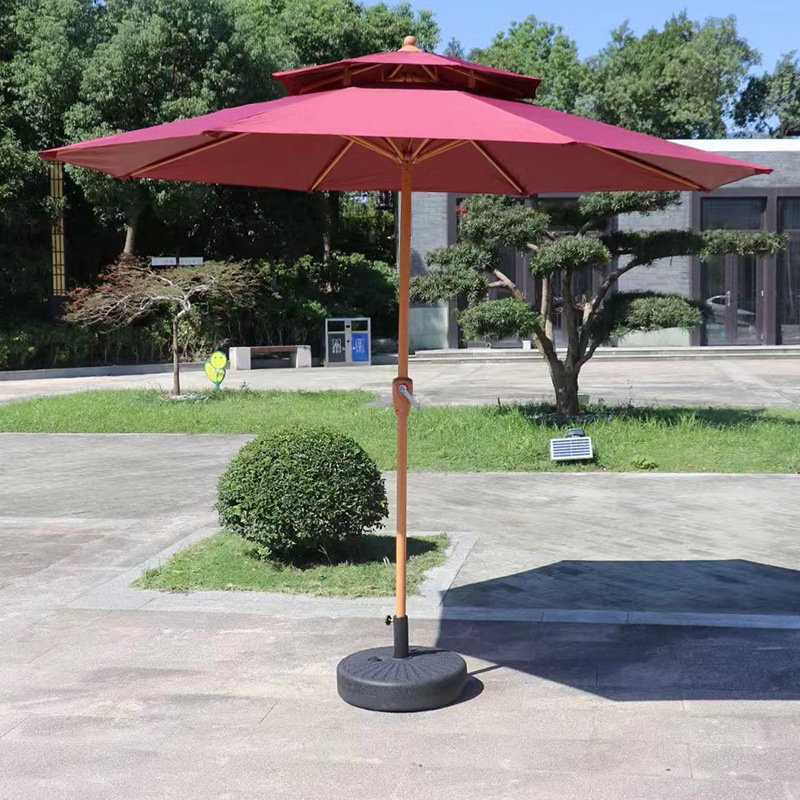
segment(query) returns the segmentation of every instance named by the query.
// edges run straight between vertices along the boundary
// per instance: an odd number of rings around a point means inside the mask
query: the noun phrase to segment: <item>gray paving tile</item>
[[[787,800],[800,800],[800,782],[796,782],[792,781],[785,784],[786,796]]]
[[[685,692],[684,706],[689,714],[742,715],[766,715],[772,718],[789,716],[800,718],[800,689],[786,692],[744,691],[734,691],[705,689],[700,692]]]
[[[331,800],[372,800],[376,797],[392,797],[408,770],[379,759],[356,758],[342,763],[333,763],[320,759],[309,758],[298,761],[289,754],[277,760],[255,753],[232,757],[226,766],[208,782],[202,797],[213,798],[227,797],[245,800],[251,793],[279,800],[295,800],[323,795]]]
[[[30,714],[23,711],[16,711],[5,708],[0,708],[0,738],[4,737],[29,718]]]
[[[722,800],[789,800],[786,786],[779,782],[766,782],[754,783],[750,781],[710,780],[668,777],[633,776],[593,776],[591,781],[590,800]]]
[[[162,719],[139,716],[134,719],[103,716],[31,715],[17,725],[2,737],[5,742],[71,742],[81,747],[91,748],[99,745],[142,750],[158,749],[163,742],[176,734],[180,729],[179,722]]]
[[[458,768],[434,770],[423,768],[409,770],[406,778],[396,791],[395,798],[418,798],[422,800],[464,800],[468,798],[479,798],[486,800],[585,800],[589,797],[589,776],[564,773],[552,773],[535,771],[517,772],[510,770],[485,770],[480,765],[465,765]]]
[[[750,781],[777,781],[796,782],[800,781],[800,746],[787,746],[792,743],[786,742],[784,746],[749,747],[692,745],[691,750],[692,771],[694,776],[704,778],[733,778]]]
[[[769,732],[768,718],[758,716],[710,715],[689,714],[680,709],[676,712],[653,711],[649,712],[637,707],[606,706],[596,710],[593,734],[598,739],[624,742],[635,741],[667,742],[707,744],[728,744],[735,745],[747,742],[753,745],[765,745],[774,740],[774,735]],[[787,728],[793,730],[793,725]]]
[[[563,772],[583,775],[597,773],[658,775],[667,774],[690,776],[688,750],[685,745],[666,743],[626,742],[623,746],[616,742],[605,742],[594,740],[541,740],[526,738],[524,729],[518,729],[515,735],[480,737],[473,733],[450,737],[444,741],[439,737],[419,737],[412,743],[403,743],[401,752],[404,758],[435,768],[454,767],[461,763],[479,763],[487,769],[538,770],[549,772]],[[529,723],[530,728],[537,724],[533,714]]]
[[[224,765],[225,759],[213,753],[188,753],[179,758],[167,758],[151,750],[130,749],[105,745],[88,747],[60,742],[6,741],[0,738],[0,760],[5,768],[0,772],[0,797],[58,796],[67,795],[77,787],[83,788],[87,796],[102,797],[102,792],[117,797],[148,795],[152,797],[160,790],[164,796],[180,797],[186,788],[196,784],[196,780],[211,779]]]
[[[655,775],[669,775],[673,777],[687,777],[691,776],[688,747],[682,744],[664,742],[628,741],[624,743],[595,740],[591,742],[591,757],[588,772],[600,774]]]

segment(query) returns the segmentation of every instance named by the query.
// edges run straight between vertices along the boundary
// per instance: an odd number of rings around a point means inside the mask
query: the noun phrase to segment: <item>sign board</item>
[[[328,318],[325,322],[326,366],[369,365],[371,361],[371,319],[363,318]]]
[[[175,256],[166,256],[160,257],[151,256],[150,259],[151,266],[157,267],[160,266],[176,266],[176,260]],[[178,265],[201,265],[205,262],[203,257],[183,257],[183,256],[178,259]]]
[[[227,357],[222,351],[214,351],[205,365],[205,372],[207,376],[218,390],[226,375]]]

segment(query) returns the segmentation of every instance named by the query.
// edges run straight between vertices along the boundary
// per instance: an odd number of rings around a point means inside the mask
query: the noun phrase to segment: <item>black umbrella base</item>
[[[448,651],[422,647],[412,647],[405,658],[394,658],[392,647],[379,647],[358,652],[344,658],[337,667],[338,694],[349,704],[370,710],[405,712],[435,709],[449,704],[458,699],[468,681],[465,660],[458,654]]]

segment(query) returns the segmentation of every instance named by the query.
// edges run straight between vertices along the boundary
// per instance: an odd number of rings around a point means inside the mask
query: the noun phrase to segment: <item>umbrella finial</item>
[[[410,35],[405,37],[403,41],[403,46],[399,49],[402,51],[419,51],[419,49],[416,45],[416,39],[414,35]]]

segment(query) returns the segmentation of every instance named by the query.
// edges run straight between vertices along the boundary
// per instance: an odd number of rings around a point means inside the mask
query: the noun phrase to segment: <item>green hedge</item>
[[[170,333],[164,323],[122,328],[104,333],[76,326],[51,323],[28,323],[10,331],[0,331],[0,370],[12,370],[138,363],[163,363],[171,360]],[[197,331],[187,322],[180,329],[181,355],[185,360],[204,360],[217,344],[207,333]]]

